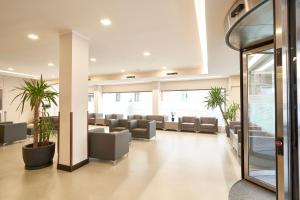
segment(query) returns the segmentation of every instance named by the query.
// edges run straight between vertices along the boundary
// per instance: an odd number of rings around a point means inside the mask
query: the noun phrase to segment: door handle
[[[276,145],[276,149],[277,155],[283,155],[283,150],[284,150],[283,146],[284,148],[283,138],[278,138],[275,143]]]

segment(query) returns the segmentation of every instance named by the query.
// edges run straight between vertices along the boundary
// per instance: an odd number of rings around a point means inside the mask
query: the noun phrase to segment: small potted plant
[[[173,123],[175,120],[175,115],[176,113],[175,112],[171,112],[171,119]]]
[[[22,114],[26,103],[29,103],[30,107],[34,114],[33,142],[32,144],[24,145],[22,151],[26,169],[38,169],[49,166],[53,163],[53,158],[55,151],[55,143],[50,141],[50,136],[54,131],[53,124],[51,119],[47,110],[47,105],[52,103],[57,105],[56,98],[59,94],[56,92],[51,90],[51,86],[47,84],[47,82],[43,80],[42,75],[39,80],[24,80],[24,86],[16,87],[15,90],[21,91],[14,97],[13,101],[20,100],[19,104],[17,108],[19,111],[20,109]]]
[[[224,114],[226,119],[230,122],[235,121],[236,121],[236,119],[237,113],[240,108],[240,105],[234,102],[232,102],[226,110]],[[226,128],[226,133],[229,138],[229,126],[224,127]]]

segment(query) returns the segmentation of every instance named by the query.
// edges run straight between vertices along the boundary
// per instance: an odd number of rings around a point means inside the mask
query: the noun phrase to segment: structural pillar
[[[103,105],[102,90],[102,86],[95,86],[94,89],[94,107],[95,113],[103,113],[103,108],[102,103]]]
[[[152,85],[152,114],[155,115],[159,115],[160,102],[161,94],[160,82],[153,82]]]
[[[87,144],[88,140],[87,135],[88,127],[87,123],[88,97],[88,75],[89,53],[89,49],[88,40],[83,36],[75,32],[68,32],[60,36],[60,62],[59,77],[60,91],[59,102],[60,118],[58,140],[58,163],[57,168],[61,170],[70,171],[70,172],[88,163],[88,146]]]

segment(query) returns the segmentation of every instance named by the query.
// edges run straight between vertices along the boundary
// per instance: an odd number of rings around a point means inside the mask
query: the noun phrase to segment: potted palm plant
[[[25,80],[23,86],[14,88],[20,92],[14,97],[13,102],[18,99],[20,101],[17,109],[23,113],[25,105],[29,103],[30,107],[34,114],[34,120],[33,143],[27,145],[23,147],[22,151],[26,169],[39,169],[51,165],[53,162],[53,158],[55,151],[55,143],[50,141],[50,136],[54,131],[53,124],[51,119],[47,110],[49,104],[53,103],[53,104],[57,105],[56,98],[59,94],[56,92],[51,90],[51,86],[47,84],[47,82],[42,77],[38,80]]]
[[[203,102],[205,102],[208,109],[212,109],[219,108],[222,114],[222,116],[225,122],[225,128],[228,138],[229,136],[229,121],[235,120],[237,113],[240,107],[239,104],[235,103],[232,103],[226,110],[222,108],[226,103],[226,97],[224,93],[223,92],[221,87],[212,87],[210,91],[209,90],[209,95],[204,99],[207,99]]]

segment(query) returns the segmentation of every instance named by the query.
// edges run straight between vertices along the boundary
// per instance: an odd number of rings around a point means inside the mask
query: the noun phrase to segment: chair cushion
[[[132,130],[135,132],[141,134],[143,134],[147,132],[147,129],[145,128],[136,128]]]
[[[116,131],[121,131],[126,130],[126,127],[114,127],[113,130]]]
[[[214,124],[201,124],[201,128],[206,128],[210,129],[214,127]]]
[[[196,123],[189,123],[185,122],[181,124],[184,125],[192,125],[192,126]]]

